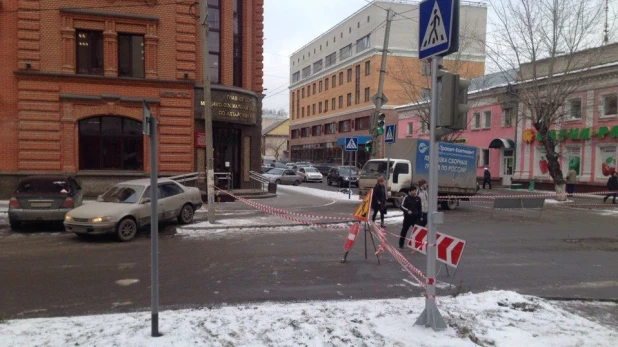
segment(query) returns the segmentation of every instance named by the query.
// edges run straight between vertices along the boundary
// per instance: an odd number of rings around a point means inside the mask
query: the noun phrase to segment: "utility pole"
[[[209,32],[208,21],[208,9],[207,0],[200,0],[200,19],[202,30],[201,29],[202,52],[202,66],[203,88],[203,94],[204,108],[203,110],[205,126],[206,176],[207,189],[208,223],[215,223],[215,209],[214,171],[212,115],[211,108],[211,90],[209,76],[209,65],[208,58],[209,54],[208,43]]]
[[[376,108],[373,117],[371,117],[371,126],[372,144],[371,148],[370,159],[375,158],[380,152],[380,136],[377,132],[377,127],[378,115],[380,114],[382,105],[386,103],[387,100],[383,93],[383,88],[386,65],[387,58],[391,23],[394,12],[390,8],[387,10],[385,34],[382,53],[380,70],[378,86],[378,90],[374,101]]]

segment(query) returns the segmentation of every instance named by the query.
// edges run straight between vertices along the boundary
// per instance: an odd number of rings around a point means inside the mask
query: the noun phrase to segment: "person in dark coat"
[[[491,184],[491,174],[488,168],[486,166],[484,169],[483,186],[483,188],[484,190],[487,183],[489,185],[489,189],[492,189]]]
[[[608,191],[613,191],[614,193],[609,194],[604,197],[603,201],[606,202],[609,197],[612,196],[613,198],[613,204],[616,204],[616,199],[617,193],[615,193],[618,189],[618,173],[614,172],[610,178],[608,179],[607,186]]]
[[[386,190],[384,184],[385,181],[383,177],[379,177],[376,184],[373,189],[371,204],[371,208],[373,209],[373,214],[372,221],[375,222],[376,218],[378,212],[380,212],[381,228],[384,228],[384,216],[386,208]]]
[[[418,224],[420,219],[422,215],[422,205],[421,198],[417,194],[417,188],[414,184],[410,186],[407,196],[405,196],[401,204],[401,209],[404,213],[404,217],[403,226],[401,231],[399,243],[399,248],[404,249],[405,239],[407,236],[408,231],[413,225]]]

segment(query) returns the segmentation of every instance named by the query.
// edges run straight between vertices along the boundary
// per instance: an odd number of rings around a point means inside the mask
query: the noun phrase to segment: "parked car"
[[[313,167],[317,169],[323,176],[327,176],[329,172],[329,171],[332,166],[327,164],[314,164]]]
[[[342,166],[331,168],[327,177],[327,185],[335,184],[340,187],[344,187],[353,186],[358,187],[358,178],[360,173],[358,169],[352,166]]]
[[[109,189],[94,202],[84,205],[68,212],[63,220],[66,231],[75,233],[80,236],[109,233],[114,233],[120,241],[128,241],[136,237],[137,229],[150,224],[150,179],[139,179],[120,183]],[[170,179],[159,179],[157,188],[159,215],[159,221],[175,219],[182,224],[192,223],[195,210],[200,208],[202,204],[199,188],[184,186]]]
[[[10,199],[8,212],[10,227],[14,230],[18,230],[22,227],[22,222],[62,222],[66,213],[75,207],[80,206],[83,200],[83,195],[82,190],[76,179],[72,176],[68,175],[40,175],[24,177],[18,184],[14,196]]]
[[[274,167],[268,166],[262,166],[262,173],[266,173],[271,170],[275,168]]]
[[[271,183],[300,185],[303,179],[303,178],[292,170],[288,169],[275,168],[262,175]]]
[[[323,181],[323,176],[316,168],[312,167],[301,167],[296,173],[302,177],[304,182],[318,182],[322,183]]]

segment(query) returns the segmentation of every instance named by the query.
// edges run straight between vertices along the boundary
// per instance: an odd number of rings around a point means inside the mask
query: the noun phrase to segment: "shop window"
[[[568,104],[569,106],[568,118],[571,120],[578,120],[582,118],[582,105],[581,98],[577,98],[575,99],[571,99]]]
[[[109,117],[93,117],[79,121],[79,167],[83,170],[143,170],[143,152],[142,123],[128,118],[108,116]]]
[[[562,171],[565,173],[572,168],[575,170],[577,175],[580,176],[581,160],[581,146],[563,146],[562,161]]]
[[[603,96],[603,116],[615,116],[618,112],[617,113],[618,105],[618,98],[616,94],[608,94]]]
[[[144,78],[145,76],[144,61],[144,35],[118,34],[118,77],[127,77]]]
[[[484,122],[483,127],[484,129],[488,129],[491,128],[491,111],[485,111],[484,114]]]
[[[533,173],[535,177],[544,177],[549,178],[549,173],[547,157],[546,152],[543,147],[537,147],[535,150],[535,158],[533,168]]]
[[[98,75],[103,75],[103,63],[104,59],[103,54],[103,45],[102,32],[96,31],[76,30],[76,52],[77,74]]]
[[[605,182],[611,174],[611,173],[616,171],[617,167],[616,165],[617,163],[617,145],[605,145],[597,147],[597,153],[595,161],[595,177],[601,179]]]

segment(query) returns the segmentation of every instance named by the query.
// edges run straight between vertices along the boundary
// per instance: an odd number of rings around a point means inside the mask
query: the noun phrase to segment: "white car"
[[[323,176],[316,168],[312,167],[302,167],[298,169],[297,173],[302,177],[303,177],[303,181],[308,182],[318,182],[322,183],[323,181]]]
[[[121,182],[99,196],[96,202],[85,204],[68,212],[65,216],[64,224],[66,231],[75,233],[80,236],[109,233],[114,233],[120,241],[128,241],[135,238],[138,228],[150,224],[150,178]],[[194,211],[202,206],[201,194],[198,188],[184,186],[170,179],[158,179],[158,205],[159,221],[177,219],[179,223],[186,224],[193,222]]]

